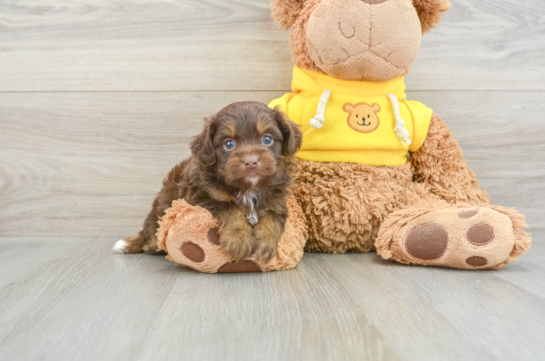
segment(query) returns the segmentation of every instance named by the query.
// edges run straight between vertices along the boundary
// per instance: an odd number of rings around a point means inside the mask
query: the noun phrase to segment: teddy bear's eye
[[[368,118],[370,118],[370,115],[368,115]]]
[[[359,117],[356,113],[356,118],[360,118]]]

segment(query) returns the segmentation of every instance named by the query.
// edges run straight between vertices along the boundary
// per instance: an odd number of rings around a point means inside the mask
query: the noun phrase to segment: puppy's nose
[[[244,164],[247,170],[254,170],[256,167],[257,169],[258,162],[259,160],[257,156],[248,156],[244,158]]]

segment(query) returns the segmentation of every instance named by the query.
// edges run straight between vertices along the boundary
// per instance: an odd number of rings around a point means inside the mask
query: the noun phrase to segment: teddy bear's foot
[[[201,272],[211,273],[263,272],[262,267],[256,262],[249,260],[233,262],[226,252],[219,247],[218,223],[209,212],[200,207],[192,207],[183,200],[173,202],[172,208],[168,209],[161,222],[161,226],[158,233],[159,247],[169,252],[166,258],[184,267],[191,268]]]
[[[515,259],[529,248],[530,240],[528,236],[522,229],[525,225],[522,216],[515,211],[507,208],[482,206],[469,208],[421,209],[407,209],[396,212],[383,225],[384,232],[379,232],[376,244],[377,252],[385,259],[391,258],[401,263],[440,266],[464,269],[496,269]]]
[[[221,250],[219,244],[219,237],[217,229],[212,228],[207,232],[203,232],[199,235],[195,235],[190,239],[181,239],[180,234],[173,233],[174,239],[167,241],[167,246],[169,255],[168,258],[183,266],[192,268],[207,273],[234,273],[257,272],[263,272],[262,268],[257,262],[250,260],[245,260],[237,262],[232,261],[225,251]]]
[[[251,259],[235,262],[229,256],[219,245],[218,224],[211,214],[203,208],[189,205],[185,200],[174,201],[172,207],[168,209],[161,221],[161,225],[157,233],[159,247],[169,253],[166,258],[182,266],[194,269],[200,272],[213,273],[267,272],[276,270],[289,269],[296,266],[303,254],[307,231],[302,212],[294,197],[288,197],[288,218],[284,234],[279,242],[276,256],[268,262],[258,262]]]

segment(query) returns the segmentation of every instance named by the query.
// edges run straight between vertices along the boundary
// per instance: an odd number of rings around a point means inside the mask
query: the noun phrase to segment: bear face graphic
[[[347,122],[350,128],[358,132],[363,133],[370,133],[376,130],[380,124],[380,120],[378,116],[378,113],[381,109],[379,105],[375,103],[371,105],[364,103],[359,103],[354,105],[350,103],[345,103],[342,109],[349,114],[348,117]]]

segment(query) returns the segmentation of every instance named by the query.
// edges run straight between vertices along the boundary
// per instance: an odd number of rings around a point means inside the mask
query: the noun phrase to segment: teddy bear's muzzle
[[[347,80],[387,81],[405,74],[419,52],[422,34],[420,21],[411,1],[403,0],[324,0],[316,8],[310,16],[307,27],[306,42],[310,57],[321,70],[331,76]]]

